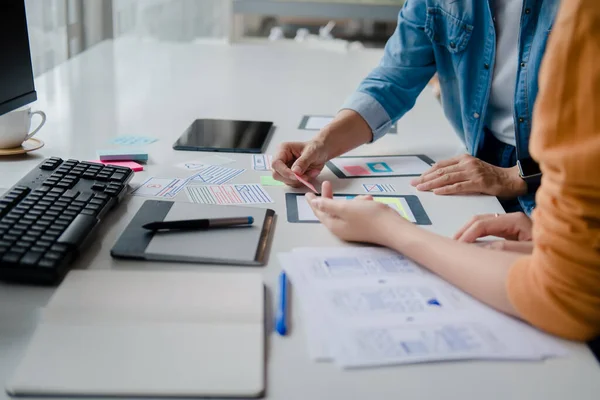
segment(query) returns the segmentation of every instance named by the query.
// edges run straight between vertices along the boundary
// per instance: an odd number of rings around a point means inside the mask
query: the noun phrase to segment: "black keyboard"
[[[126,192],[126,188],[134,173],[128,168],[74,160],[68,160],[52,157],[44,161],[23,178],[0,199],[0,279],[30,283],[53,284],[59,283],[67,272],[71,263],[104,214],[118,203]]]

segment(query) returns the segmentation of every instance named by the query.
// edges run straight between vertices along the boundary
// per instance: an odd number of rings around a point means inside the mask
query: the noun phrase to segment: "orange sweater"
[[[533,214],[533,238],[535,245],[532,255],[518,260],[509,272],[507,287],[510,300],[521,316],[532,324],[551,333],[574,340],[588,340],[600,334],[600,0],[564,0],[552,33],[540,75],[540,91],[535,111],[530,149],[533,156],[540,164],[543,173],[542,184],[536,196],[537,207]]]

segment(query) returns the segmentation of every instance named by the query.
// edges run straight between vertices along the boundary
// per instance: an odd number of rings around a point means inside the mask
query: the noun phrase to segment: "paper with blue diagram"
[[[380,248],[302,248],[280,255],[281,262],[301,303],[302,319],[308,343],[310,357],[314,360],[328,360],[346,368],[452,360],[478,359],[517,360],[538,360],[567,354],[560,340],[551,337],[515,319],[506,316],[488,307],[394,251]]]

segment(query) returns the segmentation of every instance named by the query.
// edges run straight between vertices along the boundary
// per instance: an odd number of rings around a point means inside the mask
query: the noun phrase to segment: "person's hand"
[[[514,198],[527,193],[527,185],[519,176],[518,167],[506,168],[497,167],[467,154],[439,162],[435,164],[418,178],[414,179],[411,184],[421,191],[432,191],[436,194],[441,195],[464,194],[486,194],[504,198]]]
[[[305,142],[292,142],[282,143],[273,157],[272,164],[273,178],[290,186],[298,187],[303,186],[293,174],[296,173],[305,179],[309,180],[318,176],[328,159],[328,154],[322,142],[315,140]]]
[[[492,235],[509,240],[524,241],[532,241],[532,221],[528,216],[521,212],[500,215],[496,214],[487,214],[475,216],[454,235],[454,239],[459,241],[471,243],[479,238]]]
[[[385,204],[373,201],[372,196],[358,196],[352,200],[333,200],[330,182],[325,181],[322,186],[322,196],[318,197],[311,193],[306,194],[307,200],[317,217],[333,234],[346,241],[365,242],[383,245],[387,237],[386,230],[382,228],[391,221],[400,220],[410,224],[395,211]]]

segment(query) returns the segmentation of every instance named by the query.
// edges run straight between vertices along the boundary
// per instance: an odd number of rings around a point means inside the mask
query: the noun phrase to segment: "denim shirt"
[[[495,61],[496,39],[493,17],[488,0],[407,0],[399,14],[397,28],[385,47],[384,55],[380,63],[360,85],[356,92],[343,104],[342,109],[351,109],[361,114],[372,130],[374,141],[383,136],[392,125],[414,106],[416,99],[436,71],[440,81],[444,113],[470,153],[476,157],[483,144],[484,130]],[[516,148],[518,159],[530,157],[528,146],[531,129],[532,112],[538,89],[538,73],[548,38],[561,0],[525,0],[520,20],[519,53],[517,77],[514,102],[514,117],[517,142]],[[525,196],[531,198],[523,205],[528,214],[534,206],[533,196]]]

